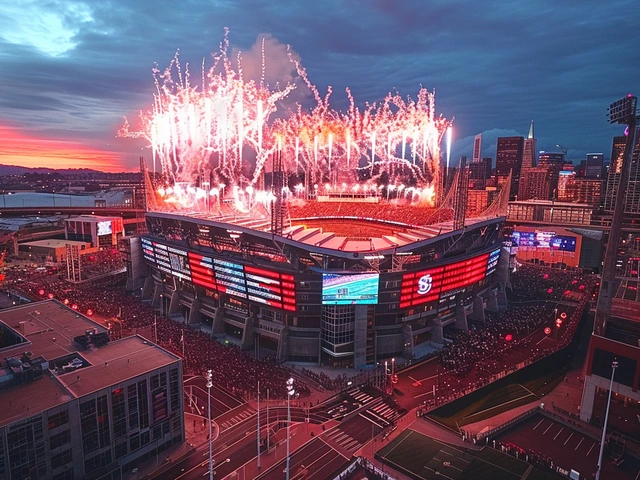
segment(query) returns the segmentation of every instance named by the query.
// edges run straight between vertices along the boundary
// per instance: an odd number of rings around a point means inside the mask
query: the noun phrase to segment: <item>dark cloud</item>
[[[225,27],[229,27],[233,53],[241,49],[246,76],[260,78],[261,39],[265,37],[266,69],[265,81],[273,86],[295,80],[296,74],[286,58],[286,45],[291,45],[322,94],[330,84],[334,87],[333,105],[340,110],[348,106],[344,89],[350,86],[358,103],[380,100],[389,90],[413,96],[421,86],[436,90],[438,111],[449,117],[456,117],[453,155],[471,155],[469,138],[485,131],[485,156],[495,156],[495,139],[503,132],[526,134],[530,120],[535,119],[539,149],[553,150],[557,142],[567,147],[573,160],[579,160],[588,151],[603,151],[608,158],[612,137],[621,130],[607,125],[604,113],[610,102],[640,87],[640,55],[635,32],[640,16],[633,0],[595,1],[542,0],[535,2],[436,0],[360,0],[290,1],[244,0],[153,0],[113,0],[97,2],[85,0],[25,0],[19,5],[6,1],[0,7],[0,121],[45,136],[112,146],[122,153],[133,168],[140,153],[140,144],[113,139],[123,116],[135,117],[137,110],[150,108],[154,89],[151,73],[154,62],[164,69],[179,48],[182,65],[189,63],[193,72],[199,72],[203,59],[210,65],[212,52],[217,52]],[[294,101],[307,102],[309,93],[300,87],[292,96]]]

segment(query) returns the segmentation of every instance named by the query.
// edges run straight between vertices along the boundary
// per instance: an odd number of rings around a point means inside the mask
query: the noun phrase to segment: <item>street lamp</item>
[[[608,418],[613,386],[615,371],[618,366],[618,362],[614,359],[612,363],[612,372],[609,391],[602,434],[600,449],[595,480],[599,480],[601,470],[604,447],[605,442],[606,438],[606,430],[607,426]]]
[[[213,370],[209,369],[206,375],[208,395],[208,409],[209,431],[209,476],[210,480],[213,480],[213,468],[212,445],[212,430],[211,407],[210,405],[211,401],[211,393],[212,381],[212,371]]]
[[[290,405],[290,401],[291,397],[295,394],[295,390],[293,384],[295,379],[290,378],[286,381],[287,399],[287,410],[288,414],[287,431],[286,457],[286,480],[290,480],[290,426],[291,422]]]

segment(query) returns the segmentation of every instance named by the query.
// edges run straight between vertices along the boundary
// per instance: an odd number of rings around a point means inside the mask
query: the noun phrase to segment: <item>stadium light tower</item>
[[[290,403],[291,398],[295,393],[295,389],[293,385],[294,381],[294,378],[290,378],[286,381],[287,399],[287,433],[286,456],[286,480],[290,480],[290,426],[291,422]]]
[[[601,286],[596,307],[594,326],[594,333],[603,336],[611,310],[611,303],[617,289],[616,272],[616,265],[618,246],[620,239],[626,200],[626,195],[632,156],[636,140],[636,130],[637,120],[636,116],[637,96],[629,95],[611,104],[607,114],[610,124],[627,124],[629,133],[626,142],[619,184],[612,218],[608,243],[603,264]]]
[[[606,409],[604,422],[601,441],[600,449],[595,480],[600,480],[600,475],[602,463],[604,447],[606,438],[606,433],[608,418],[613,386],[615,371],[618,366],[617,360],[612,361],[612,371],[608,399]]]
[[[207,381],[208,401],[209,439],[209,476],[210,480],[213,480],[213,467],[212,444],[212,429],[211,406],[211,393],[210,395],[212,384],[212,369],[208,369],[206,376]]]

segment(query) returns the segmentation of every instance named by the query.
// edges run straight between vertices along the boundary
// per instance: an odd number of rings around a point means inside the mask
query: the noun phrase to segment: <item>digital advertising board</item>
[[[242,265],[224,260],[216,259],[193,252],[188,252],[189,261],[193,283],[208,289],[274,307],[290,311],[296,311],[295,282],[294,276],[265,269],[246,265]]]
[[[379,273],[336,274],[330,273],[324,273],[322,277],[322,304],[326,305],[369,304],[378,304]]]
[[[97,222],[97,235],[99,236],[112,234],[113,230],[112,229],[112,223],[111,219],[106,221],[101,221]]]
[[[554,232],[550,231],[540,231],[536,230],[535,232],[515,231],[512,234],[512,240],[519,247],[534,247],[541,250],[557,250],[571,252],[575,252],[576,248],[577,238],[574,236],[558,235]]]
[[[489,253],[485,253],[469,259],[445,265],[403,275],[400,299],[400,308],[408,308],[438,300],[443,296],[451,295],[485,278],[488,274],[488,268],[491,263],[491,255],[499,255],[499,250]]]

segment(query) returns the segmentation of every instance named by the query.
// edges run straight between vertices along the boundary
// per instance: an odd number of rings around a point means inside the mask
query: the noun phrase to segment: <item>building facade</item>
[[[172,446],[184,442],[182,367],[180,358],[136,335],[110,342],[108,332],[100,325],[55,301],[43,301],[0,311],[0,328],[5,339],[10,338],[0,350],[5,360],[1,366],[0,403],[3,407],[0,413],[0,478],[8,480],[31,479],[74,480],[119,479],[141,462],[157,455]],[[17,331],[10,325],[20,325]]]
[[[511,172],[510,199],[514,200],[518,192],[521,168],[523,163],[524,141],[524,137],[499,137],[497,140],[496,163],[496,169],[495,173],[498,178],[498,183],[500,183],[500,178],[507,178]]]
[[[288,227],[282,237],[238,225],[168,214],[147,213],[149,233],[141,238],[142,253],[151,273],[145,282],[142,294],[165,314],[181,317],[188,323],[214,335],[225,336],[247,350],[268,349],[279,359],[358,368],[376,364],[380,359],[396,357],[415,358],[426,345],[442,345],[443,328],[451,323],[465,325],[467,313],[481,314],[485,305],[495,305],[499,288],[495,277],[501,242],[500,232],[503,218],[468,224],[453,249],[448,242],[452,232],[431,226],[402,231],[396,223],[394,237],[351,240],[331,232],[329,219],[317,219],[325,229],[309,228],[314,220],[306,218],[305,224]],[[349,219],[350,228],[381,229],[380,222]]]

